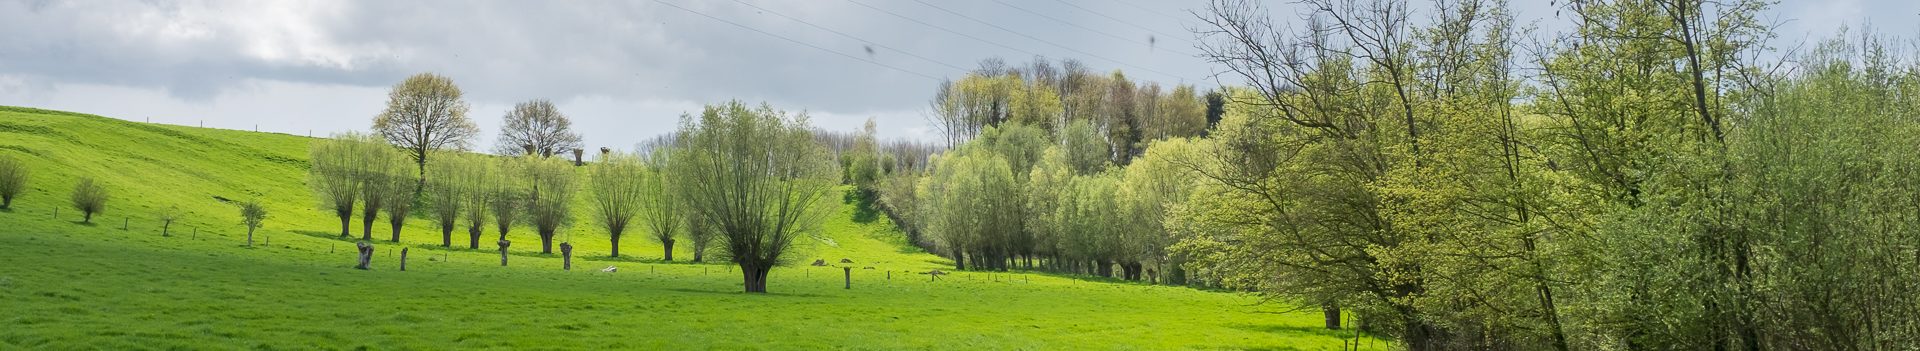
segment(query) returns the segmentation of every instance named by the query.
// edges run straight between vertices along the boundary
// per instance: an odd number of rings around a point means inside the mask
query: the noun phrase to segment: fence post
[[[850,277],[851,267],[843,267],[843,272],[845,276],[845,289],[851,289],[851,279]]]
[[[128,230],[128,226],[130,221],[130,219],[126,217],[123,217],[123,231]]]

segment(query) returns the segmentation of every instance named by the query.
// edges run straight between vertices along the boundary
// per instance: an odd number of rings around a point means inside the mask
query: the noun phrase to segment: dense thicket
[[[1920,234],[1911,224],[1920,219],[1920,157],[1910,152],[1920,123],[1912,91],[1920,87],[1920,66],[1872,35],[1826,42],[1797,52],[1774,52],[1762,45],[1773,36],[1757,18],[1767,4],[1756,1],[1632,0],[1566,2],[1556,5],[1576,26],[1561,33],[1540,33],[1528,48],[1503,2],[1303,1],[1300,16],[1274,17],[1256,2],[1223,0],[1199,11],[1202,56],[1248,85],[1222,89],[1181,108],[1200,110],[1200,130],[1157,136],[1124,86],[1124,75],[1095,76],[1106,85],[1099,100],[1059,98],[1060,107],[1020,100],[1031,86],[1031,68],[991,70],[942,87],[934,106],[955,147],[932,158],[929,169],[881,177],[879,198],[901,216],[939,252],[972,269],[1034,268],[1249,290],[1322,309],[1415,349],[1878,349],[1920,344],[1920,299],[1904,292],[1920,287]],[[1027,129],[1043,130],[1037,147],[1020,142]],[[1431,20],[1409,20],[1414,10],[1433,14]]]

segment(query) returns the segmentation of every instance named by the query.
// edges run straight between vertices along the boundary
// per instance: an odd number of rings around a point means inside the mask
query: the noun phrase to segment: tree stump
[[[408,248],[403,248],[400,251],[399,271],[406,271],[406,265],[408,253]]]
[[[363,241],[356,243],[358,254],[358,265],[354,268],[362,270],[370,270],[370,262],[374,249],[372,244]]]
[[[851,289],[851,279],[850,277],[851,267],[842,267],[843,269],[844,277],[845,281],[845,285],[844,289]]]
[[[571,265],[571,252],[573,247],[568,243],[564,242],[559,246],[563,257],[563,270],[570,271]]]
[[[501,256],[501,266],[507,266],[508,260],[508,249],[511,243],[507,240],[503,239],[497,242]]]

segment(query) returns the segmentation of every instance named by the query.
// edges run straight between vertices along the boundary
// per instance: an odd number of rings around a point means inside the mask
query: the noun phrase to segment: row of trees
[[[1036,58],[1024,66],[1010,67],[998,58],[983,60],[979,68],[956,81],[941,82],[930,104],[937,126],[941,129],[949,146],[955,146],[977,137],[989,126],[1013,123],[1035,126],[1043,130],[1057,131],[1076,121],[1089,122],[1116,146],[1110,160],[1122,165],[1140,154],[1151,140],[1200,135],[1217,114],[1219,98],[1215,93],[1202,98],[1193,86],[1181,84],[1167,90],[1155,82],[1136,83],[1119,70],[1105,75],[1095,73],[1078,60],[1062,60],[1058,66],[1045,58]]]

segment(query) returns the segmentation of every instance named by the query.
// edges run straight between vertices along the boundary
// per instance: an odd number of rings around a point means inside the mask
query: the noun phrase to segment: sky
[[[515,103],[547,98],[573,120],[587,147],[625,148],[676,128],[681,115],[730,98],[806,114],[820,129],[853,131],[871,117],[883,138],[935,139],[924,108],[940,79],[957,79],[989,56],[1020,64],[1036,56],[1079,59],[1097,71],[1122,70],[1135,80],[1212,87],[1235,82],[1215,80],[1212,67],[1195,56],[1192,11],[1205,7],[1205,0],[907,0],[385,1],[279,0],[257,1],[102,1],[0,0],[0,104],[85,112],[135,121],[320,136],[370,128],[391,86],[416,73],[431,72],[451,77],[464,90],[470,117],[484,131],[474,149],[491,150],[502,117]],[[1843,27],[1872,23],[1879,33],[1920,38],[1920,0],[1788,0],[1771,7],[1765,20],[1780,24],[1776,48],[1829,37]],[[1558,16],[1547,0],[1512,0],[1520,20],[1550,33]],[[1277,20],[1297,19],[1286,2],[1268,2]]]

